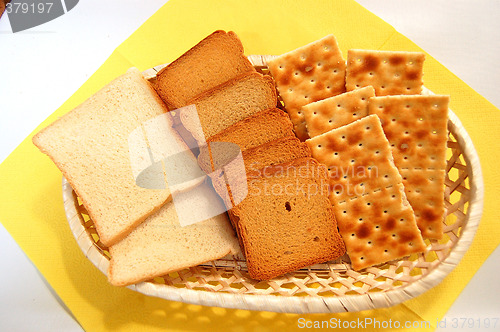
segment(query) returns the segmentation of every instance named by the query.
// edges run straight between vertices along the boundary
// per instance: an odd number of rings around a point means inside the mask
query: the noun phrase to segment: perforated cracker
[[[378,116],[370,115],[359,120],[305,141],[311,149],[314,158],[328,166],[329,172],[330,193],[329,198],[333,205],[339,228],[347,249],[353,268],[357,270],[425,250],[425,245],[416,224],[414,213],[405,196],[401,177],[392,160],[391,148],[385,136]],[[403,219],[404,223],[396,226],[396,220]]]
[[[447,126],[449,97],[436,95],[428,96],[418,95],[414,96],[390,96],[370,98],[369,113],[378,115],[381,119],[384,131],[391,145],[395,163],[403,177],[403,181],[409,201],[415,211],[417,223],[424,237],[438,239],[442,237],[442,226],[444,211],[444,181],[446,162],[446,153],[448,134]],[[433,204],[432,208],[428,206],[429,201]]]
[[[373,87],[368,86],[319,101],[308,104],[302,107],[302,111],[304,115],[308,133],[310,137],[314,137],[330,130],[353,122],[367,115],[369,98],[375,96]]]
[[[425,251],[425,245],[415,222],[415,217],[411,208],[404,197],[404,191],[402,183],[393,186],[377,190],[367,195],[344,201],[334,205],[334,210],[341,235],[346,245],[353,269],[358,270],[374,265],[403,257],[415,253]]]
[[[420,94],[422,90],[423,65],[425,58],[425,54],[420,52],[401,52],[385,51],[363,50],[349,50],[347,59],[346,82],[346,89],[349,91],[362,87],[372,85],[375,89],[375,94],[379,96],[409,94]]]
[[[329,97],[337,95],[345,91],[345,69],[346,65],[334,35],[328,35],[328,36],[292,51],[277,57],[268,63],[269,69],[276,82],[277,88],[284,102],[287,111],[293,123],[296,134],[302,141],[308,138],[303,115],[301,111],[301,106]]]
[[[332,202],[338,202],[365,194],[381,188],[401,183],[402,179],[392,160],[391,149],[385,136],[378,116],[371,115],[344,126],[307,140],[306,142],[310,147],[313,157],[328,167],[330,175],[331,198]]]
[[[417,224],[423,236],[427,238],[440,239],[443,235],[443,222],[446,210],[444,200],[444,190],[445,186],[444,182],[446,170],[433,170],[429,169],[425,170],[404,169],[400,171],[405,189],[406,196],[414,211]]]

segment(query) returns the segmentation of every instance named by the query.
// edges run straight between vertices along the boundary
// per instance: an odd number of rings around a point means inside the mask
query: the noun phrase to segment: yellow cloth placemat
[[[61,174],[48,158],[37,150],[31,142],[31,134],[0,166],[0,220],[13,237],[72,312],[83,328],[90,331],[107,330],[227,330],[242,331],[300,330],[302,319],[317,321],[335,319],[345,321],[364,321],[365,317],[380,322],[399,321],[402,327],[406,321],[429,321],[434,328],[437,320],[441,318],[479,267],[500,242],[500,228],[496,226],[500,213],[495,205],[496,189],[500,187],[499,163],[500,133],[496,127],[500,120],[500,111],[493,106],[431,57],[427,56],[425,64],[425,85],[436,93],[449,94],[451,98],[451,107],[461,120],[472,138],[481,160],[485,182],[484,214],[473,244],[457,268],[439,285],[421,296],[394,307],[356,313],[301,315],[223,309],[184,304],[145,296],[125,288],[117,288],[108,284],[106,278],[84,257],[72,236],[65,217],[61,193]],[[125,72],[128,67],[135,66],[142,70],[171,61],[216,29],[234,30],[242,40],[246,54],[280,54],[332,33],[336,36],[345,56],[349,48],[400,50],[420,50],[417,46],[396,31],[389,25],[353,1],[239,1],[235,0],[215,1],[200,0],[194,1],[171,0],[119,47],[93,76],[66,102],[39,127],[44,127],[80,103],[112,79]],[[421,330],[430,330],[424,325]]]

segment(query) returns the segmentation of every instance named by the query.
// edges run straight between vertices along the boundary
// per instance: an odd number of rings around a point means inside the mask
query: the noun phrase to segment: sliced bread
[[[163,99],[170,109],[178,108],[187,105],[187,102],[199,94],[246,72],[254,71],[253,67],[243,53],[243,47],[237,35],[233,31],[227,32],[218,30],[208,36],[158,73],[156,87],[161,98]]]
[[[180,119],[185,128],[191,133],[198,142],[203,143],[208,139],[234,124],[260,111],[275,107],[277,103],[276,91],[271,77],[254,72],[242,75],[205,92],[188,102],[188,104],[195,104],[199,120],[192,118],[191,113],[181,113]],[[201,124],[204,137],[199,134],[199,124]]]
[[[224,257],[228,254],[236,254],[240,251],[237,239],[225,213],[201,222],[184,227],[180,226],[177,214],[173,202],[169,202],[129,234],[126,238],[109,248],[111,258],[108,273],[110,283],[117,286],[123,286],[140,282],[193,266]],[[193,209],[202,209],[208,206],[222,205],[216,195],[210,194],[211,190],[208,185],[202,185],[192,190],[204,191],[206,199],[199,201]],[[189,191],[178,195],[190,195]]]
[[[108,247],[124,237],[148,216],[160,208],[171,196],[170,189],[155,190],[143,188],[136,185],[135,178],[131,168],[128,139],[130,134],[144,122],[162,114],[168,110],[154,90],[137,69],[133,68],[107,85],[80,105],[41,131],[33,137],[33,142],[43,153],[47,154],[61,171],[81,199],[95,225],[101,241]]]
[[[345,246],[338,232],[332,206],[327,197],[328,187],[328,174],[326,168],[311,158],[302,158],[286,164],[282,164],[267,168],[265,173],[255,178],[249,187],[249,193],[247,198],[232,210],[232,214],[246,256],[248,269],[251,277],[258,280],[267,280],[298,269],[314,264],[332,260],[339,257],[345,253]]]

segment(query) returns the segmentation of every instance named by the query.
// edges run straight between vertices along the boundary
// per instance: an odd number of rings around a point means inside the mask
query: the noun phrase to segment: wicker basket
[[[419,295],[436,285],[457,265],[472,241],[482,214],[483,200],[483,179],[477,154],[469,137],[456,115],[450,110],[448,123],[449,133],[447,155],[447,169],[445,197],[447,212],[444,229],[445,234],[442,240],[425,240],[427,247],[425,253],[417,254],[357,272],[351,269],[347,259],[311,266],[268,281],[257,281],[250,278],[244,261],[223,259],[183,270],[128,287],[147,295],[181,302],[228,308],[294,313],[316,313],[351,312],[392,306]],[[66,214],[72,231],[83,252],[94,265],[106,275],[109,263],[109,254],[99,239],[94,226],[85,209],[67,181],[63,178],[63,195]],[[271,56],[249,56],[250,60],[259,72],[267,74],[266,60]],[[164,66],[160,66],[144,71],[144,76],[154,84],[157,71]]]

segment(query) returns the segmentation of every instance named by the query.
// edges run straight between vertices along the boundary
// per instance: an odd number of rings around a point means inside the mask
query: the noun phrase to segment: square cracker
[[[353,269],[358,270],[366,267],[396,259],[415,253],[425,251],[425,244],[417,227],[414,214],[410,206],[406,200],[402,183],[386,188],[382,188],[369,194],[334,205],[334,210],[341,235],[346,245]]]
[[[302,107],[302,112],[304,116],[309,136],[314,137],[328,131],[350,123],[368,115],[368,102],[370,98],[375,96],[373,87],[369,86],[358,89],[319,101],[308,104]]]
[[[345,61],[338,46],[336,39],[332,34],[328,36],[292,51],[281,55],[268,62],[269,69],[276,82],[277,88],[284,102],[287,111],[293,123],[296,134],[302,141],[308,138],[303,115],[300,108],[304,105],[345,92]]]
[[[413,96],[390,96],[370,98],[369,113],[378,115],[381,119],[384,131],[391,145],[395,163],[403,177],[403,181],[408,199],[416,214],[417,223],[424,237],[438,239],[442,237],[442,224],[444,216],[444,182],[446,163],[448,109],[449,97],[434,95],[430,96],[417,95]],[[428,205],[432,201],[432,208]]]
[[[390,146],[385,136],[378,116],[370,115],[352,123],[307,140],[313,156],[321,163],[326,164],[329,170],[330,200],[333,204],[340,232],[344,240],[353,268],[357,270],[425,250],[425,245],[416,223],[413,211],[405,196],[401,177],[393,162]],[[405,224],[395,225],[397,219]]]
[[[422,90],[423,63],[425,59],[425,54],[420,52],[401,52],[385,51],[363,50],[349,50],[347,59],[346,82],[346,87],[347,91],[370,85],[374,87],[376,96],[411,94],[420,94]]]
[[[330,176],[331,202],[339,202],[369,193],[378,189],[401,183],[402,179],[392,160],[391,150],[382,128],[379,118],[375,115],[371,115],[344,126],[307,140],[306,142],[310,147],[313,157],[328,167]]]

